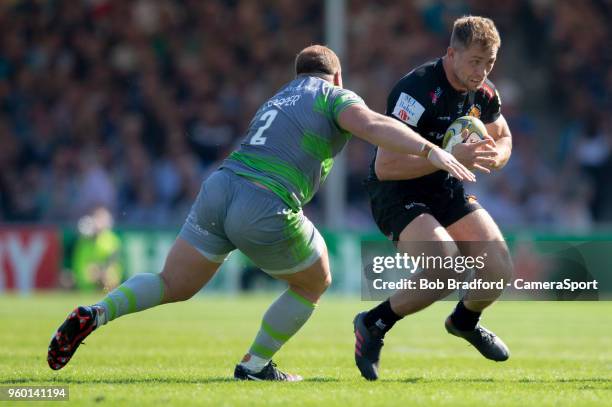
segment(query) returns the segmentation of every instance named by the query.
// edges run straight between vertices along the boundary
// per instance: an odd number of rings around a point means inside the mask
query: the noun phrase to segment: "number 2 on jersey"
[[[265,112],[261,115],[259,121],[266,121],[261,127],[259,127],[257,131],[251,139],[250,145],[264,145],[266,141],[266,137],[263,136],[264,131],[269,128],[279,112],[273,109]]]

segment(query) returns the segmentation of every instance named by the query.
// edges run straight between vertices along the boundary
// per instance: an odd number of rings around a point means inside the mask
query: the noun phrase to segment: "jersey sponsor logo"
[[[481,114],[481,109],[480,105],[476,104],[473,104],[469,110],[467,115],[470,116],[478,118],[480,118]]]
[[[437,87],[435,91],[431,91],[430,94],[431,99],[433,104],[435,105],[438,101],[442,94],[442,90],[441,87]]]
[[[440,116],[442,117],[437,117],[438,120],[443,121],[450,121],[451,119],[451,117],[449,116]]]
[[[403,92],[402,92],[399,97],[393,110],[392,115],[398,118],[402,121],[412,126],[416,126],[418,122],[425,110],[425,108],[415,99],[411,96]]]

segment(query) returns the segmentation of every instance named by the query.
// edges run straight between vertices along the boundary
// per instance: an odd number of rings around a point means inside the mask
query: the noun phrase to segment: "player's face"
[[[462,86],[470,91],[474,91],[481,87],[483,83],[493,68],[496,59],[497,49],[486,49],[477,44],[472,44],[469,48],[463,49],[455,49],[451,48],[452,52],[449,54],[452,63],[451,65],[455,76]]]

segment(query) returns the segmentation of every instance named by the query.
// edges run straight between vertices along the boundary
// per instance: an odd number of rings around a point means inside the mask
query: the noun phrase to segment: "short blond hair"
[[[454,22],[451,36],[450,47],[457,49],[464,49],[468,48],[474,43],[481,45],[485,50],[499,49],[501,42],[499,33],[493,21],[488,18],[476,16],[465,16],[458,19]]]
[[[336,54],[328,47],[321,45],[312,45],[305,48],[297,55],[295,62],[295,70],[297,75],[302,74],[312,74],[316,73],[321,74],[333,75],[340,71],[340,61]]]

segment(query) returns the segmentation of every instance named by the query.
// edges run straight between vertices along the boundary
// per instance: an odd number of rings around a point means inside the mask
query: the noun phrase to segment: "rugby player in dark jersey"
[[[494,85],[487,78],[493,67],[500,44],[498,30],[490,19],[470,16],[458,19],[454,24],[449,47],[445,56],[417,67],[401,79],[389,94],[386,114],[402,122],[433,143],[441,145],[445,131],[456,118],[467,115],[479,118],[486,126],[488,143],[484,145],[461,143],[453,147],[452,154],[467,167],[487,173],[502,168],[510,157],[512,144],[510,130],[500,111],[500,97]],[[370,176],[367,183],[373,215],[380,230],[397,244],[400,251],[403,244],[418,242],[446,242],[441,246],[444,255],[459,256],[476,255],[482,244],[463,244],[459,242],[489,242],[492,254],[487,259],[484,272],[491,281],[511,279],[512,267],[506,244],[500,231],[493,219],[478,203],[475,197],[466,195],[462,182],[437,169],[421,157],[395,153],[379,147],[371,166]],[[358,314],[354,319],[356,341],[355,358],[362,375],[369,380],[377,380],[379,358],[384,336],[397,321],[428,306],[450,292],[442,292],[437,295],[416,295],[412,290],[400,290],[384,302],[369,311]],[[508,348],[499,338],[479,324],[481,313],[501,295],[501,290],[478,295],[475,291],[468,291],[445,322],[446,331],[467,340],[488,359],[503,361],[509,357]]]

